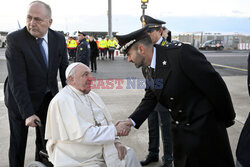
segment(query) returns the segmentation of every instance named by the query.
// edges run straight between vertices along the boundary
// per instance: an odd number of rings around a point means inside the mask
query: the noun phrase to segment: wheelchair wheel
[[[37,161],[32,161],[34,162],[30,162],[27,166],[28,167],[45,167],[47,166],[42,163]]]

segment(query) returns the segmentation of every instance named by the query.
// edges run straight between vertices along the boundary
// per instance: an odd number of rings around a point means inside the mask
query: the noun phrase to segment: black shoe
[[[172,163],[170,164],[165,164],[159,167],[172,167]]]
[[[146,159],[142,161],[140,161],[140,162],[142,166],[150,164],[152,162],[158,162],[159,160],[158,156],[150,156],[148,155]]]

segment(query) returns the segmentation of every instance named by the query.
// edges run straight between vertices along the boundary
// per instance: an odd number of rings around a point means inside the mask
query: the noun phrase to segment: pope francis
[[[139,167],[140,164],[133,150],[121,144],[117,135],[125,128],[125,131],[129,131],[131,127],[126,127],[126,125],[114,126],[111,121],[111,115],[107,111],[101,98],[91,90],[89,86],[91,82],[90,75],[90,69],[85,65],[81,63],[72,63],[66,70],[67,85],[53,98],[49,106],[47,118],[45,137],[48,141],[46,147],[49,157],[49,159],[55,167],[133,167]]]

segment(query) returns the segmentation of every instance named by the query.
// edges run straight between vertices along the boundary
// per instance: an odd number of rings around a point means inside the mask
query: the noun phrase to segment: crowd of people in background
[[[68,35],[66,36],[67,40],[66,40],[68,52],[69,61],[74,62],[81,62],[88,66],[90,62],[91,64],[91,72],[96,72],[97,70],[97,66],[96,59],[99,60],[106,60],[104,59],[114,60],[115,51],[117,48],[117,42],[112,36],[111,38],[102,36],[99,40],[98,38],[92,35],[88,36],[88,35],[82,32],[78,32],[78,37],[72,35]],[[82,40],[87,42],[84,42],[86,47],[82,47],[84,46],[80,44]],[[89,55],[86,54],[90,53],[89,54]],[[80,34],[80,39],[79,37]]]

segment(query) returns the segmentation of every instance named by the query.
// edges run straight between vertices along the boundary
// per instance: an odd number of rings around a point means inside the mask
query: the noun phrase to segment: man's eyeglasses
[[[47,19],[43,19],[38,17],[33,17],[28,15],[26,19],[28,22],[31,22],[32,20],[36,23],[40,24],[46,20]]]

